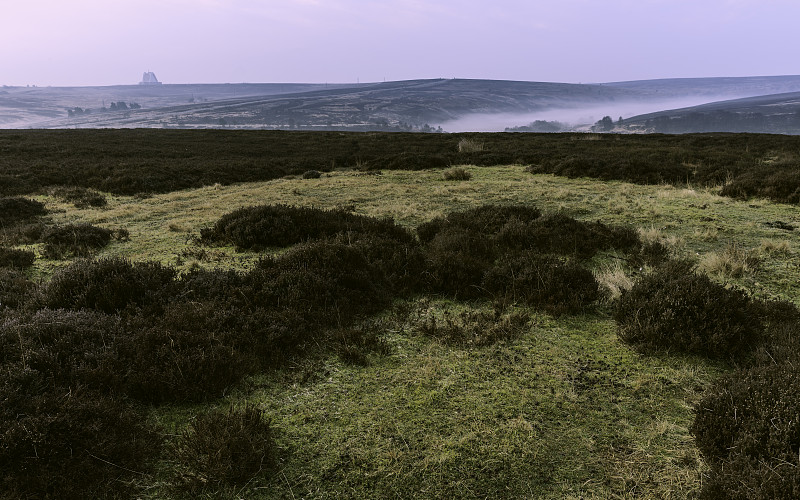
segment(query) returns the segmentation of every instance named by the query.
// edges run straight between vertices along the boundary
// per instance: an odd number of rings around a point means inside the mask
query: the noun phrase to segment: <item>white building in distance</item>
[[[153,72],[144,72],[142,80],[138,85],[159,85],[163,82],[159,82]]]

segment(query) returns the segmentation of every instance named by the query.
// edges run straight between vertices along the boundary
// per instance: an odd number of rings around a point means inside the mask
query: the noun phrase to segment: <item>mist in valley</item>
[[[573,106],[555,108],[519,113],[486,113],[466,115],[457,119],[435,124],[448,132],[454,133],[463,132],[501,132],[508,128],[526,126],[536,121],[558,122],[564,124],[571,130],[585,130],[605,116],[611,116],[615,121],[620,117],[624,119],[644,114],[695,106],[711,102],[734,99],[747,96],[722,95],[715,97],[705,95],[659,100],[638,100],[609,102],[601,104],[593,103],[577,103]]]

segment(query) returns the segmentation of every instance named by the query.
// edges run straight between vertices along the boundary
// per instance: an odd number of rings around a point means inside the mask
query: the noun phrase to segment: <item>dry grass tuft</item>
[[[702,256],[698,265],[698,269],[707,274],[723,278],[736,278],[755,272],[758,268],[760,264],[760,259],[757,251],[743,249],[735,244],[727,246],[725,249],[719,252],[710,252]]]
[[[605,301],[612,302],[621,296],[623,291],[630,290],[633,286],[634,282],[626,273],[622,266],[618,262],[595,272],[595,277],[603,293],[602,294]]]
[[[774,255],[780,255],[785,256],[791,254],[791,246],[788,240],[763,239],[758,250],[761,254]]]
[[[639,228],[638,231],[640,239],[643,244],[650,244],[659,243],[667,248],[672,256],[679,256],[686,243],[683,237],[675,235],[668,235],[664,233],[662,229],[652,226],[648,228]]]
[[[471,153],[484,151],[485,146],[484,143],[480,142],[470,139],[462,138],[458,144],[458,152],[463,153]]]

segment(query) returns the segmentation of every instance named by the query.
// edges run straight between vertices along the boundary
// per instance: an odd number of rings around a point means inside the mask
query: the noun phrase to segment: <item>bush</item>
[[[639,243],[638,235],[632,228],[608,226],[600,222],[582,222],[560,213],[545,215],[527,224],[520,221],[508,223],[497,235],[498,242],[502,247],[510,249],[531,249],[544,253],[572,256],[585,259],[590,258],[598,251],[613,248],[628,250],[635,248]]]
[[[458,228],[449,228],[438,233],[425,248],[426,268],[424,276],[426,287],[430,290],[445,294],[456,299],[470,299],[479,297],[484,295],[481,285],[484,274],[489,268],[496,257],[496,253],[491,241],[487,236]]]
[[[23,222],[9,227],[0,228],[0,241],[7,245],[31,244],[39,242],[43,233],[47,227],[42,222],[26,223]]]
[[[34,252],[27,250],[23,250],[0,247],[0,268],[25,268],[33,265],[35,258]]]
[[[169,454],[178,466],[179,477],[175,481],[177,487],[193,495],[204,491],[213,492],[226,485],[244,485],[260,474],[268,474],[273,472],[277,466],[277,458],[278,452],[270,422],[266,420],[263,412],[251,406],[239,410],[215,411],[199,416],[192,421],[189,426],[168,449]]]
[[[21,307],[30,297],[35,287],[33,283],[29,281],[23,273],[14,269],[0,268],[0,312],[5,308],[10,308],[15,309]]]
[[[153,327],[139,326],[116,339],[113,356],[113,381],[108,385],[140,401],[151,403],[199,401],[217,398],[246,375],[253,373],[258,364],[251,354],[237,348],[232,333],[214,332],[213,324],[204,329],[202,319],[195,319],[188,329],[168,329],[157,326]],[[196,307],[184,311],[197,313]]]
[[[44,253],[48,258],[59,259],[69,255],[86,257],[95,251],[104,247],[110,242],[113,231],[88,224],[70,224],[63,226],[58,226],[45,229],[40,240],[45,244]]]
[[[317,170],[309,170],[305,172],[304,172],[302,176],[303,179],[316,179],[320,178],[322,174]]]
[[[467,181],[471,179],[472,175],[469,171],[462,167],[454,167],[443,171],[442,176],[443,180],[450,181]]]
[[[800,370],[794,357],[792,361],[740,370],[719,379],[706,393],[696,408],[696,415],[691,430],[702,453],[711,464],[711,479],[704,485],[703,496],[707,498],[735,498],[790,499],[797,498],[800,493],[800,416]]]
[[[44,205],[40,202],[22,197],[0,197],[0,226],[8,226],[46,214],[47,212]]]
[[[696,274],[686,262],[672,262],[661,267],[635,284],[631,290],[622,294],[617,304],[614,317],[620,327],[619,335],[625,341],[646,350],[655,348],[704,355],[715,358],[731,359],[740,357],[752,350],[760,340],[764,328],[758,316],[752,312],[750,299],[741,291],[727,288],[712,281],[705,275]]]
[[[578,312],[598,299],[600,294],[597,280],[590,271],[575,263],[552,256],[540,255],[532,251],[504,256],[499,262],[486,272],[482,285],[486,292],[495,298],[514,303],[524,303],[554,314],[573,313]]]
[[[31,371],[16,371],[13,380],[8,380],[8,374],[0,375],[4,379],[0,384],[0,450],[0,487],[8,498],[58,498],[62,499],[109,498],[130,498],[133,493],[133,480],[150,471],[160,449],[161,437],[149,424],[142,410],[120,399],[103,396],[81,389],[49,391],[31,393],[28,379],[33,375]],[[22,399],[13,397],[16,391],[24,391]]]
[[[436,218],[426,223],[421,224],[416,230],[422,242],[429,242],[441,231],[446,228],[455,227],[485,235],[494,235],[500,232],[507,223],[516,220],[526,225],[541,217],[541,211],[534,207],[518,205],[493,205],[489,204],[462,211],[449,213],[445,218]]]
[[[309,240],[328,238],[340,233],[351,233],[355,235],[364,235],[369,234],[407,242],[413,239],[412,235],[389,219],[379,219],[353,214],[340,209],[328,210],[282,205],[266,205],[242,208],[221,217],[213,227],[201,230],[201,242],[206,244],[217,243],[234,244],[237,248],[257,250],[269,247],[283,247]]]
[[[407,242],[401,242],[388,238],[377,236],[363,236],[352,242],[352,246],[362,253],[371,266],[381,273],[389,285],[393,295],[406,295],[420,291],[422,286],[422,276],[425,270],[425,256],[419,245],[415,241]],[[345,236],[340,237],[343,241]]]
[[[357,248],[340,242],[322,241],[298,246],[276,259],[265,259],[258,265],[263,274],[257,270],[251,273],[250,279],[262,281],[261,291],[252,293],[253,303],[263,306],[287,309],[307,317],[307,321],[325,323],[336,322],[377,311],[386,305],[390,299],[388,283],[379,271],[371,265]]]
[[[98,192],[84,187],[72,186],[68,187],[62,186],[52,189],[51,194],[56,198],[65,202],[73,203],[76,208],[99,207],[103,207],[107,205],[107,200],[105,196]]]
[[[173,284],[176,273],[174,269],[165,267],[158,263],[144,262],[133,263],[121,258],[108,258],[94,261],[88,260],[77,261],[57,271],[50,281],[42,288],[39,300],[46,307],[76,310],[81,309],[91,309],[111,314],[127,309],[151,306],[158,310],[170,295],[169,289]]]

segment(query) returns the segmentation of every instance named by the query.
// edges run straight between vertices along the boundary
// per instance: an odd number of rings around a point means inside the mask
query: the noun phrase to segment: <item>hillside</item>
[[[589,84],[455,79],[416,80],[357,84],[222,84],[86,87],[3,87],[0,91],[0,128],[209,128],[305,130],[396,131],[498,131],[539,121],[540,127],[512,129],[517,131],[552,130],[544,121],[562,121],[554,131],[582,130],[605,115],[635,117],[633,131],[645,128],[639,117],[665,110],[684,109],[717,101],[800,91],[800,76],[674,79]],[[744,124],[734,131],[767,131],[781,133],[795,133],[793,128],[769,118],[767,128],[752,111],[732,111]],[[763,114],[783,114],[788,104],[766,104],[757,112]],[[728,129],[712,126],[698,129],[688,126],[670,131],[723,131]]]
[[[785,93],[713,102],[701,105],[635,116],[625,120],[625,129],[663,133],[722,132],[740,132],[800,134],[800,92]]]

